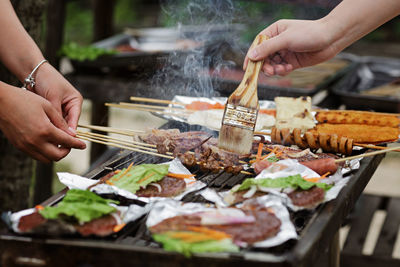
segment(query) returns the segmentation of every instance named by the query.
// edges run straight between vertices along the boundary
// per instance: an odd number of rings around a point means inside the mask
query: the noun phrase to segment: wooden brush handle
[[[241,83],[237,88],[230,96],[228,99],[228,103],[238,106],[242,106],[257,109],[258,107],[258,101],[257,90],[258,76],[261,69],[263,65],[264,60],[256,61],[249,60],[244,76]],[[268,37],[264,35],[258,35],[253,42],[251,48],[262,43],[265,39],[266,41]]]

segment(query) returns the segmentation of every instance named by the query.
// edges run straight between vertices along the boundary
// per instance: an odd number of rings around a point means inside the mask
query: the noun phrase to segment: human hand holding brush
[[[400,1],[396,0],[384,0],[380,1],[370,0],[344,0],[326,16],[318,20],[280,20],[272,24],[259,33],[268,36],[271,38],[261,44],[249,49],[244,62],[244,68],[246,68],[249,59],[256,60],[264,59],[263,72],[267,75],[285,75],[295,69],[314,65],[325,61],[333,57],[348,46],[387,21],[400,14]]]
[[[253,140],[253,134],[255,127],[259,106],[257,92],[258,76],[263,64],[263,60],[258,61],[258,62],[250,60],[247,65],[246,71],[242,80],[242,81],[237,88],[229,97],[225,106],[225,110],[222,120],[222,126],[219,133],[219,147],[226,150],[240,154],[246,154],[250,153]],[[268,38],[264,35],[258,35],[255,39],[252,46],[259,45]]]

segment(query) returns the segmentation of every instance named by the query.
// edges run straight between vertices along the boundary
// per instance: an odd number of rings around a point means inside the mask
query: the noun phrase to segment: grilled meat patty
[[[183,192],[186,188],[186,184],[184,180],[168,177],[167,176],[163,178],[163,179],[156,183],[157,184],[161,186],[161,193],[158,188],[158,187],[150,184],[146,186],[147,187],[136,192],[136,195],[140,197],[172,197],[178,195]]]
[[[314,186],[308,190],[304,190],[298,189],[288,194],[289,197],[294,205],[304,207],[314,207],[318,204],[324,200],[325,192],[324,190],[316,186]]]
[[[255,221],[250,223],[242,223],[226,225],[206,225],[207,228],[224,232],[232,236],[233,241],[239,242],[254,243],[268,238],[277,234],[280,228],[281,222],[273,213],[269,212],[267,208],[261,208],[253,210],[243,210],[246,215],[255,217]],[[201,226],[201,217],[197,214],[193,214],[189,215],[182,215],[169,218],[166,219],[149,229],[153,233],[160,233],[168,231],[183,231],[187,230],[190,231],[189,228],[193,226]]]

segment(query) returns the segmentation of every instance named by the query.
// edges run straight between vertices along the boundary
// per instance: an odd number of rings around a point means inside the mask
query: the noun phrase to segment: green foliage
[[[74,42],[78,42],[83,45],[91,43],[93,39],[93,34],[92,36],[93,28],[93,12],[91,8],[91,4],[89,0],[81,1],[68,1],[66,8],[65,30],[64,41],[65,43]]]
[[[91,45],[85,46],[78,45],[78,44],[74,42],[69,43],[62,46],[59,52],[60,56],[65,56],[71,59],[80,61],[89,60],[94,60],[100,56],[107,55],[112,55],[118,53],[117,51],[109,49],[105,49],[96,47]]]

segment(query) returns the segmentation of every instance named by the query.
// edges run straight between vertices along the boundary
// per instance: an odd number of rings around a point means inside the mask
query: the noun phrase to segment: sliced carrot
[[[108,180],[105,182],[105,183],[109,185],[114,185],[114,183]]]
[[[211,229],[206,227],[202,227],[192,226],[193,227],[188,227],[189,230],[202,233],[209,234],[216,236],[218,236],[222,238],[228,238],[232,237],[224,232]]]
[[[190,182],[186,185],[191,185],[197,182],[195,181],[191,181],[193,182]]]
[[[117,181],[119,180],[128,173],[128,172],[131,168],[133,166],[134,162],[132,162],[122,174],[117,178],[116,178],[112,180]]]
[[[127,224],[123,223],[121,224],[115,225],[113,228],[113,232],[118,232]]]
[[[41,205],[36,205],[35,208],[37,210],[42,210],[45,208]]]
[[[264,143],[260,142],[258,146],[257,154],[256,159],[256,161],[260,161],[260,159],[262,154]]]
[[[141,179],[136,183],[139,184],[153,176],[155,173],[153,173],[155,172],[151,173]]]
[[[115,174],[117,174],[121,172],[121,170],[118,170],[114,171]]]
[[[197,180],[194,178],[192,178],[196,175],[192,174],[180,174],[172,173],[168,173],[168,175],[166,176],[179,179],[184,179]]]
[[[310,182],[316,183],[317,182],[320,180],[321,180],[327,177],[330,173],[331,172],[328,172],[319,177],[309,178],[302,178]]]
[[[260,108],[259,113],[264,114],[266,114],[276,117],[276,109],[261,109]]]

